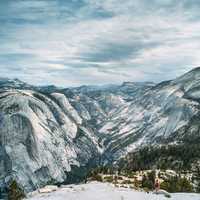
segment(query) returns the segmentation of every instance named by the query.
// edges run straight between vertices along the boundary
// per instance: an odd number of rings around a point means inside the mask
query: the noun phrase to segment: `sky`
[[[200,0],[0,0],[0,77],[16,78],[29,83],[37,85],[41,85],[54,84],[60,86],[71,86],[105,84],[119,84],[125,81],[150,81],[157,82],[172,79],[200,65]]]

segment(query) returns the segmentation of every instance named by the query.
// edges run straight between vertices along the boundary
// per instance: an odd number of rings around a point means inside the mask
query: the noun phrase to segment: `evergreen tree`
[[[24,192],[15,180],[13,180],[10,184],[8,190],[8,200],[23,200],[21,199],[25,198],[25,194]]]

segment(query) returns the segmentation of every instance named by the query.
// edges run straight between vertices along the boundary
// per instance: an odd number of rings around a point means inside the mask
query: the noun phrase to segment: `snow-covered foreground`
[[[164,200],[169,199],[161,195],[157,195],[149,193],[149,194],[142,192],[135,191],[131,189],[120,188],[116,188],[110,184],[106,183],[92,182],[91,183],[79,185],[73,185],[67,186],[60,188],[56,191],[51,193],[41,194],[37,194],[27,199],[32,200],[83,200]],[[200,200],[200,194],[180,193],[182,194],[172,194],[171,200]]]

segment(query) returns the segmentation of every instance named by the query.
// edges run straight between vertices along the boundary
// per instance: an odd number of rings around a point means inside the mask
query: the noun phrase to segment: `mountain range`
[[[113,165],[128,154],[146,146],[159,146],[185,144],[189,141],[200,142],[200,68],[196,68],[191,71],[173,80],[163,82],[156,84],[152,82],[125,82],[121,85],[88,86],[84,86],[73,88],[62,88],[54,86],[33,86],[16,79],[0,78],[0,188],[5,188],[13,178],[27,192],[35,190],[48,184],[67,183],[78,181],[91,169],[97,166],[110,164]]]

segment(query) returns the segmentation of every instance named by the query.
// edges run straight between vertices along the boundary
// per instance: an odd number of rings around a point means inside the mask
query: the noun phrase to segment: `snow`
[[[132,199],[139,200],[165,200],[170,198],[167,198],[162,195],[157,195],[152,193],[148,193],[136,191],[132,189],[124,188],[117,188],[112,185],[108,183],[90,182],[92,183],[78,185],[74,185],[64,186],[60,188],[56,191],[51,193],[45,194],[35,194],[27,199],[32,200],[67,200],[120,200],[134,200]],[[200,200],[200,194],[186,193],[174,193],[176,194],[171,194],[171,200]]]
[[[108,122],[98,131],[101,133],[110,133],[110,129],[111,129],[116,125],[112,122]]]
[[[145,135],[137,141],[133,143],[126,148],[126,151],[129,152],[133,151],[135,149],[143,143],[145,143],[146,136]]]
[[[188,95],[193,98],[195,99],[199,99],[200,97],[200,91],[198,90],[189,92],[188,91]]]
[[[72,106],[69,102],[69,101],[65,95],[60,93],[52,93],[51,95],[56,98],[59,102],[64,112],[66,112],[66,114],[71,115],[71,117],[75,120],[77,124],[82,124],[82,120],[80,116],[79,116],[77,112]]]

